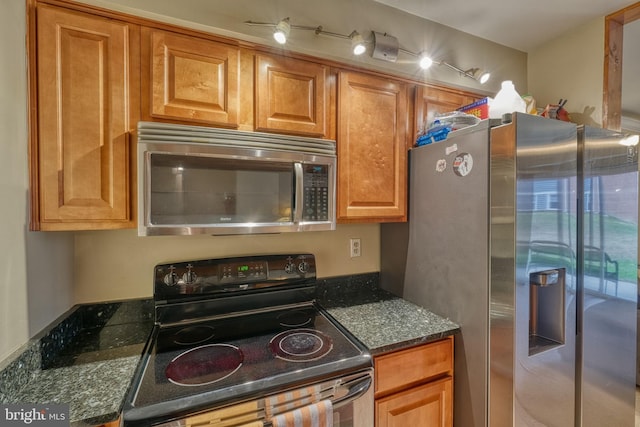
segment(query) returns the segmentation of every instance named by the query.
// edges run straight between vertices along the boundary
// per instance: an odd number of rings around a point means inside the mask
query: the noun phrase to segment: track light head
[[[354,30],[349,37],[351,40],[351,45],[353,54],[357,56],[362,54],[366,52],[366,46],[363,38],[358,32]]]
[[[484,84],[490,79],[491,75],[489,72],[483,72],[479,77],[477,80],[481,83],[479,84]]]
[[[480,83],[480,84],[484,84],[489,80],[491,75],[489,72],[482,70],[479,68],[471,68],[471,69],[464,71],[462,74],[466,76],[474,79]]]
[[[276,26],[274,32],[273,36],[276,41],[280,44],[285,44],[289,35],[291,26],[290,27],[289,16],[279,22]]]

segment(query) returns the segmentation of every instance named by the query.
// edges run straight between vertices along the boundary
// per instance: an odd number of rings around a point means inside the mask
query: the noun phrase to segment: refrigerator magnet
[[[445,171],[447,164],[445,159],[439,159],[436,164],[435,170],[440,173]]]
[[[453,169],[455,174],[459,176],[463,177],[469,174],[473,167],[473,159],[470,153],[461,153],[456,156],[453,162]]]
[[[454,143],[453,145],[446,147],[445,151],[446,155],[449,155],[457,151],[458,149],[457,144]]]

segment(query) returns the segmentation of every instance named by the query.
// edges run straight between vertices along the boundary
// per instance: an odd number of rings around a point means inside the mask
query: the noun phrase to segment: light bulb
[[[479,84],[484,84],[489,80],[491,75],[490,74],[489,72],[484,72],[483,75],[482,73],[478,79],[478,81],[481,83]]]
[[[419,64],[420,68],[424,69],[428,69],[433,64],[433,60],[427,55],[425,54],[421,54],[420,57]]]
[[[285,44],[287,40],[288,36],[290,32],[290,28],[289,17],[280,21],[275,28],[273,36],[276,41],[280,44]]]
[[[352,50],[354,55],[359,55],[363,54],[366,50],[366,46],[364,42],[363,38],[357,31],[353,31],[350,36],[350,37],[352,41]]]

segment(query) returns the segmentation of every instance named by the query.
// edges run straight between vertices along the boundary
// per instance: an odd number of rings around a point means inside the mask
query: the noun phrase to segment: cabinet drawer
[[[401,389],[447,373],[451,374],[453,370],[453,336],[447,339],[416,347],[380,356],[375,359],[375,392],[376,396]]]

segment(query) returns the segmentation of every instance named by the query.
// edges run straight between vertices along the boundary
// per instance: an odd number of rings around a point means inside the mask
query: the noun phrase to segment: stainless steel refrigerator
[[[461,427],[544,426],[634,426],[637,280],[638,147],[622,145],[623,135],[529,115],[515,113],[511,124],[493,126],[489,120],[452,133],[447,140],[410,150],[410,209],[408,224],[384,224],[381,228],[381,285],[387,289],[460,324],[462,330],[455,343],[454,398],[454,424]]]

